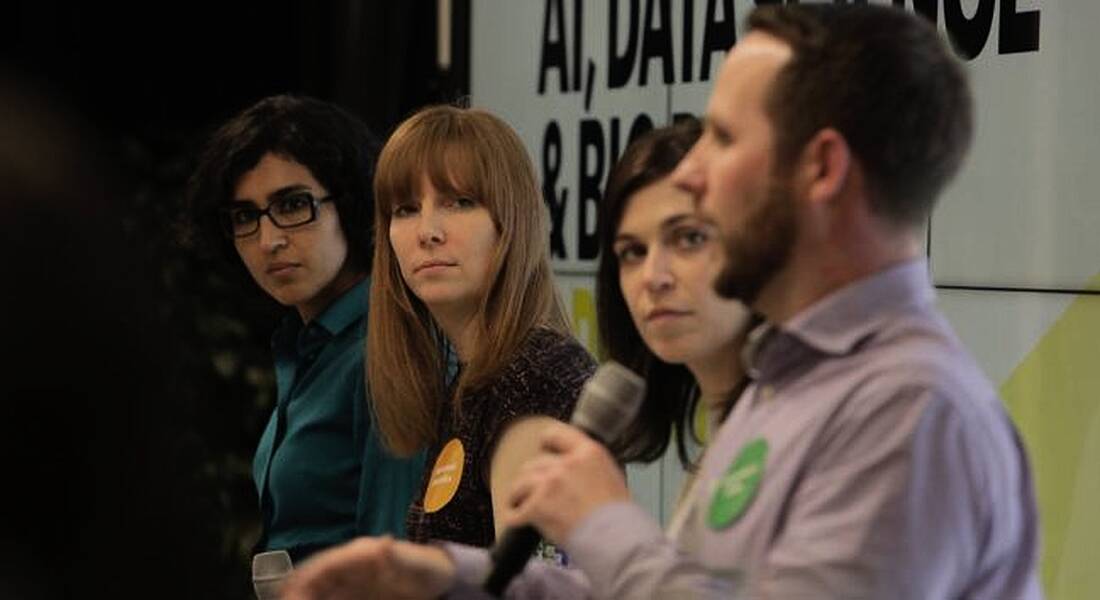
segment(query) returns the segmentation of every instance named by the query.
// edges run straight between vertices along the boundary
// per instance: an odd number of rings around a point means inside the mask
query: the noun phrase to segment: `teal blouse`
[[[260,440],[253,464],[253,476],[258,491],[265,532],[257,548],[264,550],[287,549],[296,562],[314,552],[361,535],[404,535],[404,517],[423,472],[423,453],[409,459],[398,459],[383,449],[365,400],[364,348],[369,278],[353,287],[305,326],[296,313],[288,315],[272,339],[278,395],[277,405]]]

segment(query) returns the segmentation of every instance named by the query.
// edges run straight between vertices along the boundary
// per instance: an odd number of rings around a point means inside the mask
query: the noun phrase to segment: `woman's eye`
[[[395,217],[403,217],[408,216],[414,214],[416,209],[414,206],[406,204],[402,204],[400,205],[396,205],[393,209],[391,214]]]
[[[285,196],[278,201],[278,208],[285,212],[299,210],[307,207],[312,202],[313,198],[309,193],[299,193]]]
[[[259,210],[248,208],[243,208],[241,209],[237,209],[230,212],[231,221],[236,224],[246,224],[258,219]]]
[[[631,264],[636,262],[645,256],[645,248],[638,245],[625,245],[615,249],[614,253],[620,264]]]
[[[688,249],[699,247],[707,243],[710,239],[707,233],[697,228],[685,228],[676,232],[675,239],[678,247]]]
[[[283,196],[275,200],[272,205],[273,212],[279,215],[293,218],[299,215],[308,215],[312,200],[312,196],[306,193]]]
[[[477,206],[477,202],[471,198],[465,197],[456,197],[453,201],[453,206],[460,208],[472,208]]]

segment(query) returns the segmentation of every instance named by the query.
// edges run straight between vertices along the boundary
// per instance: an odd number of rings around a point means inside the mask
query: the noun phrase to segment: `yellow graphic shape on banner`
[[[578,339],[583,343],[588,351],[594,355],[599,356],[598,339],[598,326],[594,294],[591,290],[584,288],[578,288],[573,291],[571,302],[571,309],[573,330]]]
[[[1002,386],[1001,393],[1028,449],[1034,474],[1042,523],[1041,557],[1042,579],[1046,597],[1055,600],[1093,600],[1100,597],[1100,570],[1096,566],[1096,553],[1093,548],[1100,536],[1100,398],[1100,296],[1081,296],[1071,304]],[[1089,284],[1094,290],[1100,283],[1098,276]]]

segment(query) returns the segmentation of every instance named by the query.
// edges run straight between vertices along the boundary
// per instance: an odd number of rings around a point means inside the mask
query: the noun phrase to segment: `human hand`
[[[504,517],[505,523],[512,527],[528,524],[535,526],[545,538],[556,545],[561,545],[577,525],[594,510],[608,503],[631,499],[623,472],[609,452],[600,444],[578,429],[561,423],[555,423],[543,432],[540,442],[541,454],[524,465],[515,481],[508,499],[508,510]]]
[[[438,597],[449,588],[454,578],[455,568],[449,556],[440,548],[397,541],[387,536],[379,538],[362,537],[315,555],[292,573],[281,593],[282,600],[371,600],[375,599],[426,600]]]

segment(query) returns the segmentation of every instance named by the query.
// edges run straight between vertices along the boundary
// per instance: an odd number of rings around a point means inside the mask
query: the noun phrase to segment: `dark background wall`
[[[358,114],[381,136],[421,104],[460,99],[468,90],[467,43],[468,1],[454,1],[454,65],[446,72],[436,66],[436,1],[314,2],[75,4],[39,0],[6,3],[0,12],[0,224],[6,228],[1,249],[7,262],[0,322],[6,322],[0,389],[0,463],[5,476],[0,533],[0,598],[68,598],[93,590],[110,597],[249,598],[248,560],[259,529],[255,494],[250,477],[251,454],[275,399],[267,341],[280,313],[237,269],[179,246],[174,222],[181,209],[185,183],[206,135],[223,120],[263,96],[287,91],[335,101]]]
[[[171,2],[131,6],[121,3],[70,3],[42,0],[5,3],[1,47],[9,64],[23,69],[28,75],[50,83],[56,92],[113,134],[191,131],[227,116],[261,96],[280,91],[305,93],[342,103],[359,114],[380,133],[423,102],[450,99],[462,93],[466,85],[465,46],[461,26],[455,41],[456,69],[444,74],[435,69],[436,0],[393,2],[375,0],[314,3],[287,0],[233,3]],[[468,2],[453,1],[456,24],[463,25]]]

